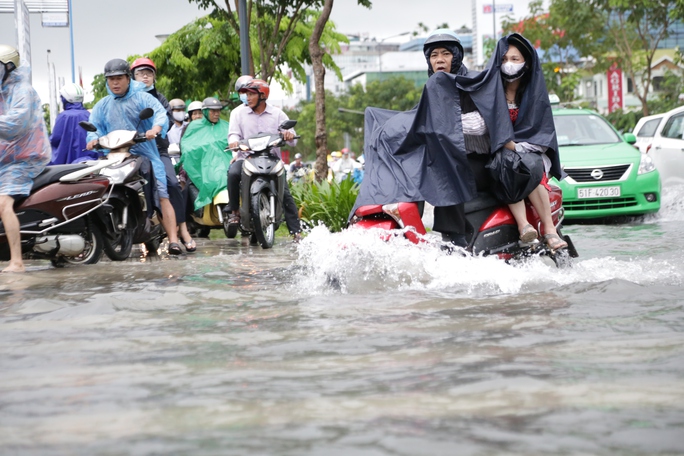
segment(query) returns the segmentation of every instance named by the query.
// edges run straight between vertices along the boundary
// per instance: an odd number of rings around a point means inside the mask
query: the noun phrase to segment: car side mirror
[[[623,136],[624,139],[627,143],[632,145],[636,143],[636,136],[632,133],[624,133]]]
[[[79,124],[79,126],[89,132],[96,132],[98,128],[91,123],[86,121],[80,121]]]

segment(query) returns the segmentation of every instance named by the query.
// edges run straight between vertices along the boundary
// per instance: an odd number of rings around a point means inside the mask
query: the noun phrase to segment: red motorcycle
[[[558,267],[570,265],[570,258],[576,258],[578,254],[569,236],[562,234],[560,228],[564,215],[561,189],[553,185],[549,194],[553,220],[559,234],[568,244],[567,248],[554,251],[538,238],[526,244],[520,240],[516,222],[509,209],[492,195],[487,193],[479,193],[477,197],[464,205],[468,227],[466,251],[474,255],[495,255],[507,261],[521,260],[528,257],[545,255],[551,258]],[[364,229],[377,228],[386,230],[388,237],[394,231],[401,234],[414,243],[426,242],[426,230],[422,222],[418,203],[410,202],[400,202],[391,204],[362,206],[357,209],[350,221],[350,228]],[[541,221],[534,207],[526,200],[527,218],[539,233],[541,229]]]

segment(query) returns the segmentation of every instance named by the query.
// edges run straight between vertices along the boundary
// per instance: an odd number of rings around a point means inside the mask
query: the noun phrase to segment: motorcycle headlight
[[[639,167],[638,172],[639,175],[654,171],[656,169],[651,157],[647,155],[642,153],[641,155]]]
[[[103,168],[99,173],[110,178],[113,184],[119,184],[123,183],[128,176],[132,173],[135,168],[136,162],[131,160],[131,162],[119,167],[115,168]]]
[[[259,170],[248,160],[244,160],[243,167],[243,171],[244,171],[246,175],[250,176],[254,173],[259,173]]]
[[[252,150],[257,152],[262,151],[268,147],[269,143],[270,136],[265,136],[265,137],[249,139],[249,145],[251,149]]]

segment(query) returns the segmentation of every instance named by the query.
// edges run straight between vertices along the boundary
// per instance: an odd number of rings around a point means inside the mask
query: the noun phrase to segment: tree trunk
[[[324,86],[325,68],[323,64],[323,58],[324,52],[319,43],[325,26],[330,16],[334,0],[325,0],[321,14],[316,23],[309,41],[309,50],[312,61],[315,85],[315,98],[316,128],[315,133],[316,155],[316,159],[314,167],[316,182],[323,182],[327,177],[328,172],[327,159],[327,141],[325,107],[325,91]]]

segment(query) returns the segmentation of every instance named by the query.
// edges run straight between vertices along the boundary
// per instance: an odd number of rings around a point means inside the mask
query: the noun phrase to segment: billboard
[[[520,19],[529,14],[529,0],[502,0],[501,3],[491,0],[472,0],[473,40],[473,61],[478,65],[484,65],[493,47],[489,49],[484,48],[485,41],[494,39],[494,42],[501,37],[501,24],[503,18],[507,18]]]

